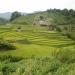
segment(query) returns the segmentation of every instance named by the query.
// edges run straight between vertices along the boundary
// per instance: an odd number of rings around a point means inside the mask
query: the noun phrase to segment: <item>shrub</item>
[[[11,57],[10,60],[10,62],[18,62],[22,60],[24,58],[20,57]]]
[[[4,55],[2,56],[0,56],[0,61],[4,61],[10,58],[8,57],[10,56]]]
[[[9,55],[2,55],[4,56],[0,56],[0,61],[4,61],[8,60],[9,63],[9,61],[12,62],[18,62],[22,60],[24,58],[20,57],[17,57]]]
[[[67,74],[70,69],[68,65],[66,64],[63,65],[59,68],[55,74],[56,75],[69,75]]]
[[[17,48],[14,46],[10,43],[2,38],[0,38],[0,49],[3,50],[15,50]]]
[[[5,66],[5,67],[2,68],[3,75],[9,75],[9,68]]]
[[[15,64],[5,64],[2,69],[3,75],[10,75],[10,73],[15,72],[17,67]]]
[[[62,32],[62,30],[58,27],[56,27],[56,29],[58,32]]]
[[[15,50],[16,48],[16,47],[9,43],[1,43],[0,45],[0,49],[3,50]]]
[[[67,35],[67,37],[71,39],[71,35],[69,33],[65,34]]]
[[[67,37],[75,41],[75,39],[74,35],[71,34],[73,33],[67,33],[67,35],[66,33]]]
[[[56,58],[62,62],[63,63],[71,63],[75,62],[75,50],[73,49],[69,50],[71,49],[64,48],[66,49],[61,49],[56,56]]]

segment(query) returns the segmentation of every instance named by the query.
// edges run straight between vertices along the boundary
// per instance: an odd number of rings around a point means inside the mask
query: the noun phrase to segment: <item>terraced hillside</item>
[[[11,25],[10,27],[5,26],[1,26],[0,29],[0,39],[1,39],[5,42],[7,43],[8,42],[17,48],[14,50],[1,50],[0,48],[0,75],[70,75],[68,74],[73,75],[75,75],[75,42],[67,37],[68,36],[63,35],[59,32],[55,31],[49,31],[45,28],[37,28],[37,27],[35,28],[31,26],[27,25],[21,25],[22,29],[23,30],[18,31],[17,28],[19,26],[15,25]]]
[[[62,12],[59,10],[53,9],[55,10],[50,10],[43,12],[42,12],[31,14],[17,18],[8,24],[0,26],[0,75],[75,75],[75,42],[74,40],[75,38],[71,38],[68,31],[66,34],[65,31],[63,32],[57,32],[61,30],[57,27],[58,29],[58,31],[56,31],[56,29],[53,31],[49,31],[48,27],[44,27],[38,26],[33,25],[34,22],[36,18],[40,17],[38,16],[42,16],[46,19],[43,20],[48,20],[52,19],[52,25],[60,25],[60,23],[62,27],[60,27],[62,30],[64,25],[61,24],[66,24],[65,30],[67,30],[68,22],[70,25],[73,29],[70,28],[70,33],[72,37],[75,37],[75,23],[73,15],[69,13],[70,14],[66,16],[66,15],[67,14],[63,13],[64,9]],[[72,26],[71,24],[72,22],[73,24]]]
[[[7,52],[7,51],[3,53],[2,54],[16,55],[21,56],[19,55],[24,56],[26,56],[31,55],[29,56],[36,55],[50,55],[50,52],[53,52],[55,49],[57,52],[58,49],[64,47],[73,46],[75,44],[74,41],[73,41],[60,33],[55,31],[36,31],[35,29],[35,32],[32,28],[32,30],[27,29],[29,30],[26,29],[26,30],[19,31],[19,32],[13,29],[8,29],[7,27],[6,31],[4,28],[4,30],[2,29],[0,33],[0,37],[3,38],[5,39],[3,40],[6,40],[15,45],[17,49],[15,51],[11,51]],[[0,53],[1,54],[1,51]]]
[[[41,12],[29,14],[25,16],[20,16],[22,17],[17,18],[10,23],[19,24],[21,24],[32,25],[35,20],[36,19],[41,16],[46,20],[46,19],[50,21],[52,18],[53,22],[52,20],[52,26],[53,24],[58,25],[71,24],[75,24],[74,21],[75,23],[75,19],[73,18],[75,18],[71,13],[71,12],[67,10],[67,12],[64,12],[64,10],[60,11],[62,10],[58,11],[60,10],[51,10],[47,11]],[[67,15],[67,13],[68,13],[68,14]]]
[[[34,23],[35,19],[36,19],[41,16],[45,17],[44,18],[49,20],[53,19],[52,25],[53,24],[59,24],[66,23],[66,19],[65,16],[58,13],[54,13],[42,12],[38,12],[40,13],[29,14],[31,15],[22,16],[12,21],[12,23],[17,24],[21,24],[32,25]],[[60,19],[60,20],[59,21],[59,19]]]

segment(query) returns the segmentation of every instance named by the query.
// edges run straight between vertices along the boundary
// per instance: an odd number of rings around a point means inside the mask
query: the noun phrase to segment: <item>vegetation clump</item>
[[[15,50],[17,48],[15,46],[8,42],[3,40],[4,39],[0,40],[0,49],[1,51],[6,50]]]
[[[75,63],[75,50],[73,49],[71,50],[67,48],[63,49],[62,49],[57,53],[56,58],[62,62],[63,63],[70,63],[68,64],[72,63]]]

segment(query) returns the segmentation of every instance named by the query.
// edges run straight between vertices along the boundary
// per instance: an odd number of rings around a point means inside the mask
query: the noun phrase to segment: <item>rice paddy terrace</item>
[[[67,37],[68,36],[63,35],[59,32],[55,31],[49,31],[45,28],[34,28],[31,26],[22,26],[22,30],[17,30],[17,26],[10,26],[6,27],[8,26],[4,26],[0,27],[0,39],[4,40],[3,41],[11,43],[12,45],[16,47],[16,49],[14,50],[1,50],[1,47],[0,50],[0,75],[75,75],[75,42]]]
[[[1,55],[5,55],[5,54],[9,55],[18,56],[35,56],[33,55],[38,56],[43,56],[41,55],[45,56],[44,55],[48,56],[54,52],[58,51],[60,48],[71,47],[75,45],[74,41],[73,41],[65,36],[66,35],[62,35],[60,32],[54,31],[40,30],[39,31],[35,29],[35,31],[31,26],[31,28],[26,26],[25,28],[23,27],[24,29],[20,31],[16,31],[16,28],[7,28],[3,27],[5,28],[0,28],[0,38],[4,38],[2,39],[9,41],[11,43],[16,46],[16,50],[1,52],[0,53]]]

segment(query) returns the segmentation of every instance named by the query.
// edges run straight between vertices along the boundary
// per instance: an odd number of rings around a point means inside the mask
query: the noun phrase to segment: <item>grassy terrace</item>
[[[68,38],[60,33],[56,31],[49,31],[45,28],[40,28],[36,27],[36,28],[29,26],[22,26],[22,31],[17,31],[16,28],[17,30],[17,25],[16,25],[12,27],[11,26],[7,28],[8,27],[0,27],[0,38],[4,40],[4,41],[8,41],[10,43],[17,48],[14,50],[4,50],[4,51],[0,49],[1,50],[0,53],[0,75],[75,75],[75,45],[74,41]]]
[[[61,33],[54,31],[42,31],[44,30],[38,31],[37,29],[35,30],[31,28],[30,30],[29,27],[26,26],[26,28],[19,32],[18,33],[15,29],[17,28],[10,29],[12,28],[2,29],[4,28],[0,29],[0,34],[1,32],[0,36],[2,39],[3,37],[5,41],[6,40],[10,42],[11,43],[16,46],[16,50],[6,51],[2,52],[4,51],[0,52],[0,55],[7,55],[20,56],[24,56],[22,57],[27,56],[48,56],[55,52],[58,52],[59,49],[65,47],[63,48],[67,47],[71,47],[74,46],[74,42],[70,39],[68,39],[65,35],[64,37]]]

